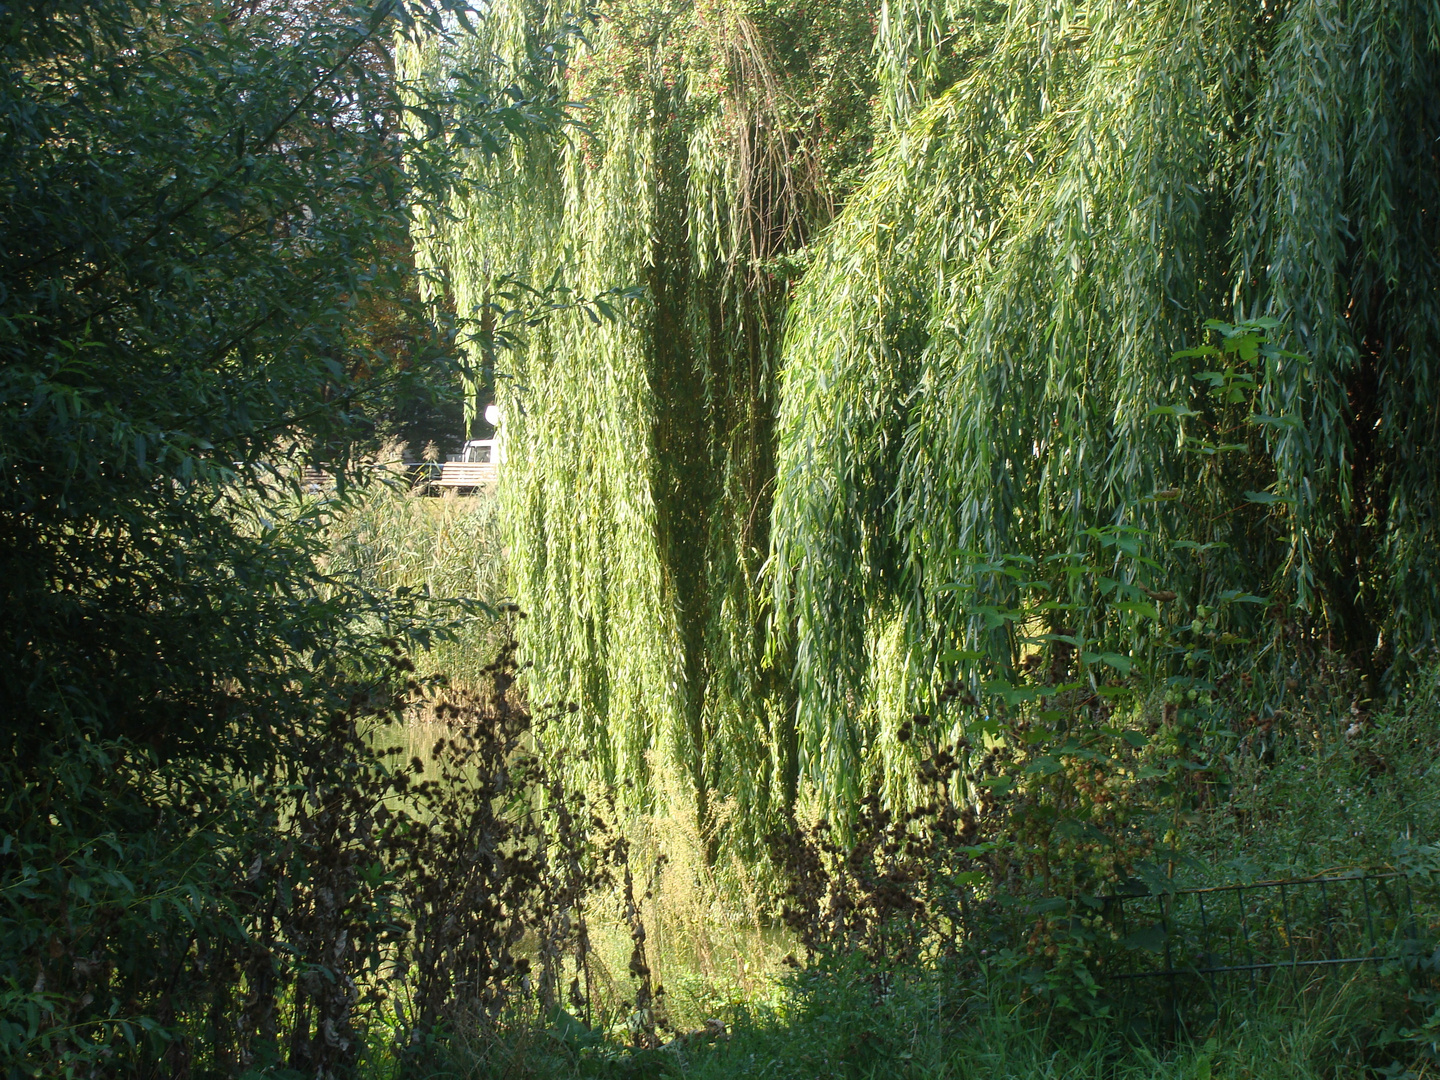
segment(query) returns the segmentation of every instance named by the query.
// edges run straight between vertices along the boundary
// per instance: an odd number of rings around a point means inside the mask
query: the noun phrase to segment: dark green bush
[[[486,75],[422,98],[397,83],[389,54],[396,34],[455,26],[452,3],[388,0],[339,7],[300,0],[237,4],[177,0],[35,0],[0,8],[0,704],[0,1071],[11,1076],[187,1076],[289,1068],[311,1076],[343,1073],[357,1061],[366,1013],[410,941],[398,851],[433,866],[439,841],[419,841],[412,771],[376,756],[369,729],[396,717],[419,694],[402,654],[478,613],[475,605],[439,608],[417,595],[370,593],[325,570],[325,525],[332,503],[301,498],[294,474],[303,463],[326,467],[346,499],[361,451],[412,402],[455,379],[451,331],[421,299],[408,241],[415,205],[437,205],[454,179],[457,143],[490,148],[559,114],[515,88],[502,102]],[[429,1005],[402,1020],[411,1031],[441,1023]]]

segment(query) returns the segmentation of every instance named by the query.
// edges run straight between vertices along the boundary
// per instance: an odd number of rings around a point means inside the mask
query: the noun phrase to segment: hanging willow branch
[[[1042,567],[1103,558],[1117,527],[1150,539],[1160,566],[1146,583],[1196,605],[1230,591],[1263,593],[1292,606],[1303,633],[1377,673],[1401,674],[1434,641],[1440,605],[1440,423],[1435,346],[1440,327],[1440,175],[1434,150],[1440,131],[1440,15],[1426,3],[1195,0],[1179,3],[1016,4],[1001,43],[963,80],[915,115],[828,233],[792,308],[784,351],[772,578],[778,626],[792,630],[806,770],[835,799],[851,796],[869,771],[894,776],[907,767],[890,732],[903,703],[926,700],[947,651],[978,650],[1003,669],[1015,663],[1015,636],[981,618],[980,608],[1015,599],[975,565],[1016,554]],[[1266,350],[1243,408],[1210,395],[1202,357],[1175,355],[1207,339],[1204,320],[1230,312],[1233,318],[1272,317],[1290,332],[1285,347]],[[1046,617],[1097,642],[1115,625],[1087,578],[1055,574],[1055,589],[1075,610]],[[1263,638],[1279,629],[1258,606],[1249,630]]]
[[[578,702],[571,735],[586,746],[595,776],[631,782],[641,807],[677,786],[686,793],[714,852],[729,821],[738,842],[751,842],[795,803],[797,775],[792,706],[784,671],[765,663],[770,622],[758,575],[769,545],[775,375],[790,256],[833,214],[832,158],[859,157],[852,146],[819,141],[815,129],[869,120],[835,105],[795,44],[808,25],[752,4],[743,10],[713,2],[612,4],[563,75],[563,96],[582,104],[570,140],[517,146],[503,163],[478,165],[474,186],[419,240],[423,258],[447,279],[459,316],[488,310],[498,272],[532,282],[558,281],[585,297],[636,284],[646,296],[615,319],[591,319],[583,309],[556,313],[497,356],[506,458],[502,495],[516,599],[529,614],[524,642],[538,697]],[[407,57],[412,69],[433,80],[480,69],[496,56],[513,63],[562,20],[544,4],[498,2],[474,38]],[[826,46],[864,61],[870,44],[863,16],[838,2],[814,11],[811,26],[836,26]]]

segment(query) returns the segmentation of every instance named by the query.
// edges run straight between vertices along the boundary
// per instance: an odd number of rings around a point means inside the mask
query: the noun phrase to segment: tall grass
[[[1440,730],[1440,667],[1433,666],[1414,680],[1411,695],[1393,708],[1372,710],[1353,681],[1312,678],[1301,691],[1308,700],[1292,707],[1257,711],[1236,725],[1243,733],[1224,757],[1229,779],[1229,796],[1197,815],[1186,834],[1189,851],[1214,868],[1241,862],[1270,877],[1310,874],[1337,867],[1383,864],[1393,858],[1392,846],[1402,839],[1412,845],[1440,843],[1440,766],[1435,753]]]
[[[701,839],[685,816],[656,813],[627,821],[654,976],[667,987],[672,1027],[661,1049],[632,1049],[625,1021],[624,934],[597,930],[596,946],[612,976],[606,1026],[577,1039],[561,1031],[534,1038],[498,1072],[467,1058],[456,1063],[460,1075],[534,1077],[684,1076],[707,1080],[749,1077],[1038,1078],[1057,1080],[1171,1080],[1429,1076],[1426,975],[1379,965],[1275,972],[1217,982],[1215,1002],[1189,1001],[1177,1021],[1161,982],[1107,980],[1103,1007],[1086,1012],[1051,1011],[1004,962],[961,970],[940,962],[889,964],[838,951],[820,955],[805,972],[785,968],[777,958],[790,944],[768,929],[753,866],[706,863]],[[1229,753],[1229,792],[1179,820],[1179,849],[1219,874],[1238,859],[1258,875],[1304,874],[1336,866],[1385,867],[1397,836],[1418,844],[1432,843],[1440,826],[1440,770],[1435,764],[1437,672],[1432,670],[1405,708],[1371,714],[1351,696],[1343,675],[1331,672],[1299,693],[1306,703],[1256,725]],[[1437,921],[1416,899],[1422,935]]]
[[[675,1028],[694,1027],[742,1002],[762,1001],[773,993],[782,958],[794,945],[759,916],[766,906],[763,870],[731,853],[716,863],[706,859],[704,840],[693,816],[653,812],[656,806],[676,805],[681,793],[665,791],[651,807],[623,809],[625,833],[636,878],[636,897],[649,938],[646,946],[655,981],[666,989],[666,1010]],[[506,624],[519,616],[506,605],[508,584],[498,502],[491,496],[428,498],[379,482],[336,517],[332,530],[331,570],[357,575],[365,586],[376,590],[419,589],[438,599],[476,599],[499,609],[493,618],[478,613],[457,635],[414,657],[420,675],[444,674],[452,683],[475,684],[511,629]],[[632,943],[618,896],[603,898],[591,929],[597,1015],[624,1016],[624,1001],[631,990],[627,970]],[[401,738],[406,755],[428,760],[431,746],[448,733],[448,725],[422,710],[413,714]],[[727,820],[741,811],[731,800],[715,806],[717,818]],[[611,793],[596,783],[588,794],[597,803],[607,802]],[[656,776],[673,778],[671,771],[656,769]]]
[[[1238,1001],[1215,1027],[1166,1040],[1113,1023],[1078,1031],[1051,1030],[982,988],[968,988],[958,993],[932,979],[903,984],[880,998],[860,972],[835,972],[787,1010],[758,1010],[737,1023],[730,1039],[691,1056],[677,1071],[700,1080],[757,1077],[913,1078],[919,1080],[1196,1080],[1222,1077],[1255,1080],[1361,1076],[1377,1063],[1368,1043],[1379,1024],[1382,999],[1372,979],[1318,979],[1297,994],[1265,991]]]
[[[530,1038],[509,1048],[501,1067],[476,1068],[476,1060],[456,1059],[454,1076],[501,1076],[545,1080],[575,1077],[687,1077],[696,1080],[1043,1080],[1319,1080],[1388,1075],[1419,1078],[1434,1074],[1399,1067],[1374,1044],[1392,990],[1371,976],[1318,978],[1296,993],[1267,989],[1235,1001],[1223,1019],[1208,1029],[1159,1038],[1116,1022],[1079,1031],[1057,1031],[1010,1007],[984,987],[953,988],[931,977],[900,983],[878,996],[870,973],[840,969],[808,982],[799,979],[795,995],[729,1011],[727,1028],[699,1026],[658,1050],[635,1051],[563,1037]]]
[[[410,588],[441,600],[468,599],[481,601],[492,610],[481,609],[462,623],[453,639],[443,640],[416,658],[421,674],[443,674],[458,682],[478,683],[481,670],[493,660],[508,630],[501,609],[509,591],[496,499],[489,495],[431,498],[398,486],[376,482],[333,520],[330,571],[355,575],[365,588],[387,591]]]

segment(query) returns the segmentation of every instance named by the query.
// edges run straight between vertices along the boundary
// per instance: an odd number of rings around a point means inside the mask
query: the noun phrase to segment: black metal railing
[[[1108,896],[1103,900],[1137,969],[1115,974],[1122,979],[1169,977],[1180,974],[1203,976],[1249,974],[1263,971],[1405,959],[1406,943],[1418,942],[1414,889],[1402,873],[1353,873]]]
[[[1111,940],[1103,968],[1112,993],[1159,1009],[1167,1026],[1213,1012],[1238,991],[1254,993],[1277,976],[1289,976],[1299,988],[1301,973],[1366,965],[1396,965],[1413,973],[1430,965],[1440,916],[1440,888],[1397,872],[1355,871],[1314,876],[1188,888],[1138,890],[1091,898],[1072,908],[1076,918],[1098,915]],[[1148,981],[1160,981],[1160,992],[1133,993]]]

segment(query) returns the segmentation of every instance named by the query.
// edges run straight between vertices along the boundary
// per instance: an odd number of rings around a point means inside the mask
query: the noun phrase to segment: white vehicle
[[[472,440],[466,442],[458,460],[467,463],[498,464],[500,459],[498,440],[494,439]]]

